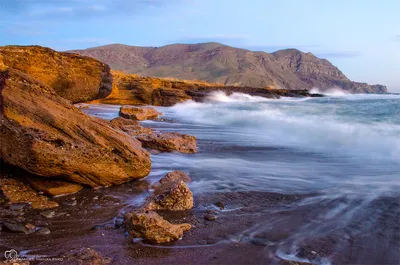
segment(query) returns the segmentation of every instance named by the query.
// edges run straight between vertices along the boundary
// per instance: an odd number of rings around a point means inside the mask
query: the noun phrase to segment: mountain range
[[[248,50],[211,42],[212,43],[188,44],[175,44],[159,47],[143,47],[114,44],[86,49],[69,51],[97,59],[109,65],[113,69],[132,74],[138,74],[143,76],[168,77],[189,80],[200,80],[234,86],[263,87],[290,89],[308,89],[317,88],[322,91],[334,88],[339,88],[354,93],[387,93],[387,88],[382,85],[371,85],[364,83],[354,82],[349,79],[335,66],[327,60],[319,58],[310,53],[305,53],[295,49],[281,50],[271,53]]]

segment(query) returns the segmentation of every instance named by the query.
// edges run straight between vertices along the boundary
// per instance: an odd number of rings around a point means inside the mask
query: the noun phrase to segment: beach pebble
[[[55,211],[47,210],[49,211],[44,211],[40,213],[41,215],[47,218],[53,218],[56,214],[56,212]]]
[[[50,229],[46,228],[48,227],[42,227],[44,228],[40,228],[36,233],[38,234],[47,235],[51,233]]]
[[[202,245],[206,245],[207,243],[207,241],[205,240],[200,240],[199,239],[198,244]]]
[[[224,209],[225,207],[224,203],[220,201],[219,201],[214,204],[214,205],[220,208],[220,209]]]
[[[212,214],[206,214],[204,215],[204,219],[206,219],[208,221],[214,221],[218,218],[214,215]]]

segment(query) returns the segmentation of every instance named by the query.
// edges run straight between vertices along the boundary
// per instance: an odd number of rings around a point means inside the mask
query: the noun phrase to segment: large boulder
[[[190,177],[181,171],[175,171],[169,173],[164,177],[155,185],[152,186],[155,187],[153,194],[146,198],[146,202],[142,209],[149,210],[162,210],[179,211],[188,210],[193,208],[193,194],[185,183],[185,181],[190,181]]]
[[[124,118],[129,119],[141,121],[149,119],[154,119],[156,118],[161,114],[154,109],[155,108],[147,107],[126,106],[122,106],[120,109],[119,115]]]
[[[189,135],[172,132],[155,132],[151,134],[141,134],[136,137],[142,143],[144,147],[155,149],[166,152],[176,151],[184,153],[197,153],[197,146],[196,137]]]
[[[177,240],[182,237],[184,232],[190,230],[191,225],[186,223],[180,224],[172,224],[164,219],[159,215],[155,212],[151,211],[135,211],[125,214],[125,227],[130,235],[136,238],[142,238],[151,242],[158,243],[165,243]]]
[[[151,165],[150,156],[142,147],[140,142],[126,134],[111,128],[107,122],[88,116],[75,107],[67,100],[57,95],[52,88],[14,69],[8,68],[0,72],[0,78],[1,100],[2,104],[0,128],[0,156],[6,163],[20,167],[31,173],[45,177],[55,177],[94,187],[118,184],[137,178],[143,178],[149,174]]]
[[[73,102],[82,102],[106,97],[111,93],[112,87],[112,77],[109,66],[96,60],[91,58],[69,53],[57,52],[48,48],[37,46],[5,46],[0,48],[0,56],[4,57],[0,61],[0,69],[2,64],[8,67],[13,68],[25,73],[46,85],[53,88],[57,94]]]

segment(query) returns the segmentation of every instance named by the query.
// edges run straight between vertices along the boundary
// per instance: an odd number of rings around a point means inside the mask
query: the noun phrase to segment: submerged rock
[[[169,173],[164,177],[155,185],[155,189],[154,193],[147,198],[143,209],[150,210],[166,210],[177,211],[188,210],[193,208],[193,194],[187,186],[184,181],[190,181],[190,177],[181,171],[175,171]]]
[[[119,115],[124,118],[129,119],[142,121],[144,120],[157,118],[161,113],[160,113],[153,108],[149,107],[145,107],[127,106],[122,106],[120,109]]]
[[[39,194],[35,191],[28,185],[20,181],[13,179],[8,178],[6,179],[0,179],[0,189],[7,198],[11,204],[16,204],[20,205],[22,203],[27,203],[31,204],[32,208],[37,209],[43,209],[54,208],[59,205],[55,202],[50,200],[45,196]]]
[[[155,149],[166,152],[176,151],[184,153],[197,153],[197,148],[196,137],[184,134],[181,134],[173,132],[156,132],[151,134],[142,134],[135,137],[142,143],[144,147]]]
[[[27,179],[31,186],[37,190],[41,191],[45,194],[50,196],[54,196],[65,195],[74,193],[78,192],[84,188],[82,185],[58,180],[45,179],[41,178],[29,178]]]
[[[172,224],[167,221],[155,212],[151,211],[134,211],[125,215],[125,226],[129,234],[137,238],[142,238],[155,243],[164,243],[173,241],[178,239],[182,237],[184,232],[191,229],[191,225],[186,223],[182,224]]]
[[[88,116],[75,107],[68,101],[57,95],[52,88],[18,71],[8,68],[7,70],[0,72],[0,86],[2,90],[4,112],[0,124],[0,157],[7,163],[22,168],[31,173],[45,177],[62,177],[63,179],[93,187],[108,186],[147,176],[150,171],[151,163],[149,154],[142,148],[140,142],[124,133],[112,129],[107,122]]]

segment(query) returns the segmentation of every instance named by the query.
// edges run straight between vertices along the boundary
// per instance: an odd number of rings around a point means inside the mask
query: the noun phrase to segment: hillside
[[[191,80],[195,79],[235,86],[262,87],[269,87],[287,89],[309,89],[316,87],[323,90],[338,87],[353,93],[387,93],[386,87],[381,85],[371,85],[351,81],[336,67],[327,60],[318,58],[310,53],[304,53],[295,49],[281,50],[273,53],[257,52],[232,47],[216,43],[203,43],[201,44],[176,44],[159,47],[140,47],[117,44],[91,48],[84,50],[75,50],[71,52],[95,58],[109,65],[113,69],[144,76],[169,77]]]

